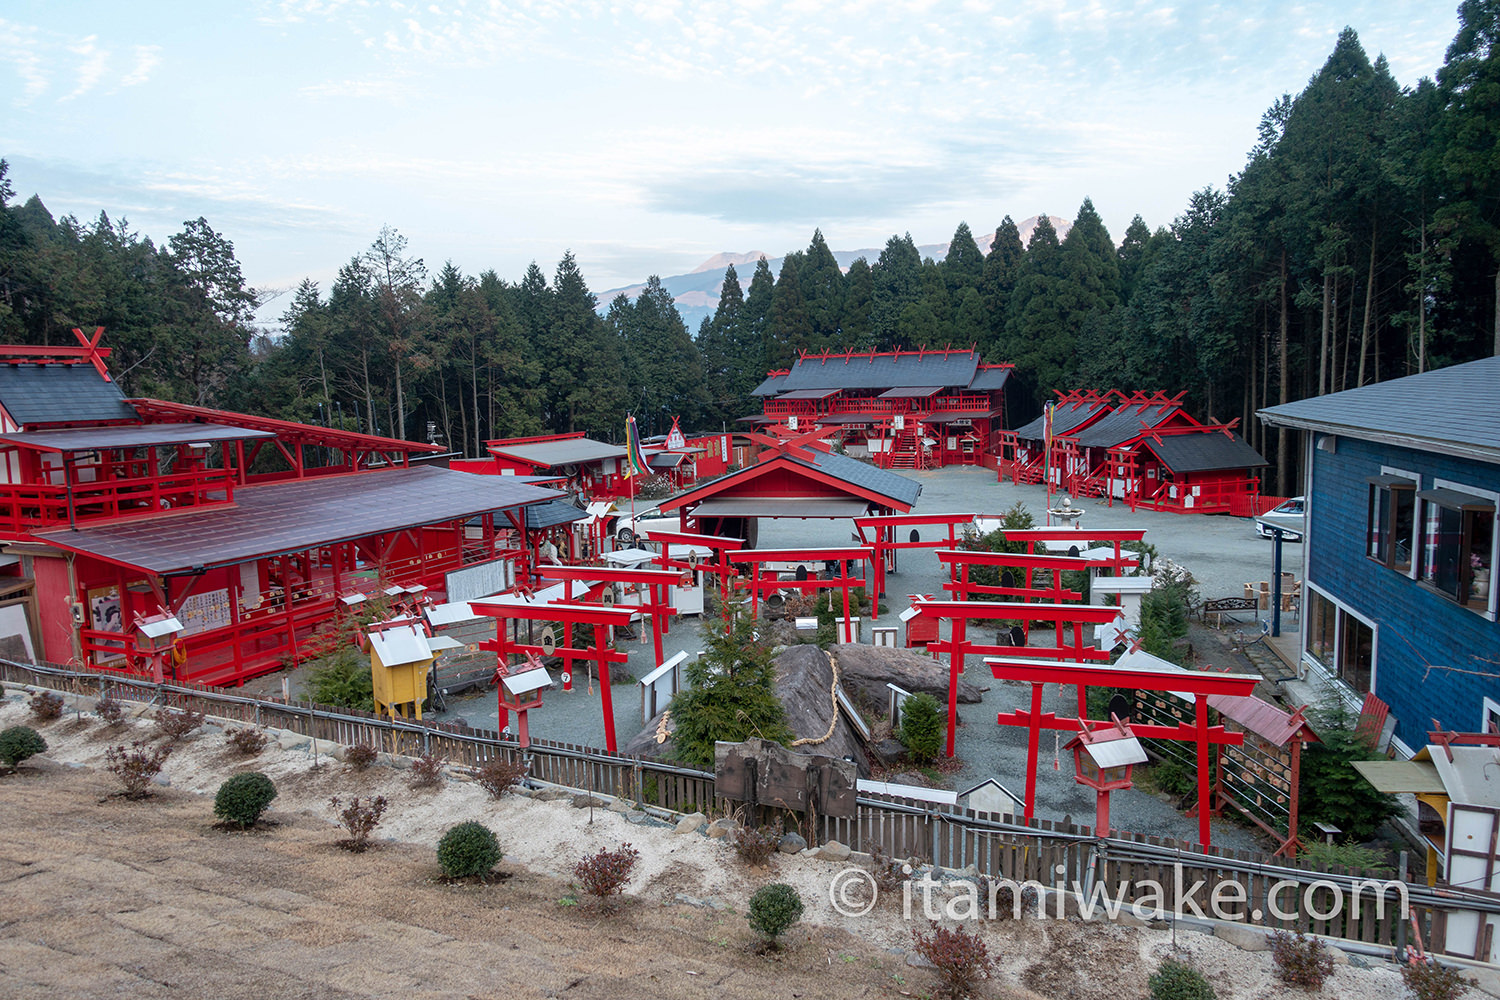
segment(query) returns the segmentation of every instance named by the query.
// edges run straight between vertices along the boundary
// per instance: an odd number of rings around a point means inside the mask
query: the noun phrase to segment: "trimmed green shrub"
[[[935,697],[924,692],[906,699],[901,709],[901,727],[899,738],[902,743],[919,763],[929,763],[937,758],[942,751],[946,727],[946,721],[942,708]]]
[[[795,888],[783,883],[771,883],[757,890],[750,899],[747,919],[752,930],[763,936],[775,948],[781,935],[801,918],[805,907]]]
[[[48,749],[46,741],[32,728],[18,725],[10,727],[0,733],[0,760],[12,771],[23,761]]]
[[[271,779],[261,772],[247,772],[233,775],[220,786],[215,798],[214,813],[227,824],[244,829],[254,825],[272,800],[276,798],[277,792]]]
[[[1204,975],[1190,964],[1168,957],[1162,961],[1156,972],[1150,976],[1148,982],[1151,1000],[1215,1000],[1215,991]]]
[[[442,837],[437,847],[437,859],[446,877],[453,879],[487,875],[503,857],[496,835],[487,827],[477,822],[469,821],[452,826]]]

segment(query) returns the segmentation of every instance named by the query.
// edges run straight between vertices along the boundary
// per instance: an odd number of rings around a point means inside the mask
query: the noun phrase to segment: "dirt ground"
[[[6,997],[344,998],[349,997],[770,998],[923,997],[937,993],[937,975],[909,964],[911,926],[892,905],[860,918],[840,917],[829,905],[826,885],[838,867],[805,857],[777,856],[770,871],[748,869],[719,841],[631,824],[622,815],[513,796],[494,802],[472,782],[452,780],[439,792],[413,792],[402,771],[380,766],[361,774],[325,757],[315,771],[305,749],[272,746],[250,761],[232,754],[220,733],[204,732],[184,740],[164,770],[171,783],[140,803],[118,797],[119,781],[101,767],[105,746],[154,737],[146,719],[111,730],[86,715],[37,726],[50,750],[0,781],[0,988]],[[1173,949],[1203,967],[1225,1000],[1306,996],[1275,983],[1267,956],[1240,951],[1212,937],[1119,926],[1037,919],[983,924],[981,932],[1002,966],[978,995],[996,1000],[1144,998],[1148,974]],[[640,869],[619,912],[609,916],[578,904],[566,875],[579,856],[624,839],[642,849]],[[442,881],[432,847],[448,825],[477,818],[496,830],[507,853],[498,883],[449,885]],[[743,916],[750,891],[773,879],[797,885],[809,909],[781,954],[761,954]],[[211,793],[231,772],[252,769],[271,774],[280,793],[263,825],[241,834],[215,828]],[[375,836],[393,836],[361,856],[340,850],[328,798],[384,794],[394,803]],[[1395,969],[1340,966],[1324,992],[1331,996],[1398,995]],[[23,702],[0,701],[0,728],[27,722]],[[680,893],[719,907],[679,902]]]

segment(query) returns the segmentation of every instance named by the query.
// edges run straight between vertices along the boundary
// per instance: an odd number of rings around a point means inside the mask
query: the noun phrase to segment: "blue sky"
[[[388,223],[434,271],[444,260],[516,280],[533,259],[548,272],[570,247],[595,291],[690,269],[715,252],[801,249],[819,225],[835,250],[881,245],[889,234],[910,231],[918,243],[946,241],[959,221],[990,232],[1005,214],[1071,216],[1089,195],[1117,240],[1137,212],[1153,227],[1170,223],[1196,188],[1220,185],[1244,163],[1261,112],[1283,92],[1297,93],[1327,57],[1342,26],[1354,26],[1371,57],[1383,52],[1403,86],[1435,73],[1456,29],[1456,0],[1205,4],[1088,0],[673,3],[308,0],[142,3],[5,0],[0,9],[0,145],[19,199],[38,192],[54,214],[93,218],[102,208],[160,242],[199,215],[234,242],[249,283],[284,288],[310,276],[324,285]]]

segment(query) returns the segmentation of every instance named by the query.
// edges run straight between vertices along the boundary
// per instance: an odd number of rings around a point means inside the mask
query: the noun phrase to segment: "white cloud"
[[[136,86],[145,83],[149,78],[152,72],[161,62],[161,45],[138,45],[133,48],[136,60],[134,68],[119,82],[122,87]]]
[[[37,29],[0,19],[0,59],[10,62],[23,82],[20,96],[14,103],[18,105],[26,104],[45,93],[48,88],[48,80],[44,72],[44,59],[39,50],[39,42]]]
[[[70,101],[82,96],[92,90],[103,76],[109,61],[109,52],[98,47],[97,36],[91,35],[67,47],[68,51],[79,57],[80,61],[72,74],[75,82],[74,89],[61,100]]]

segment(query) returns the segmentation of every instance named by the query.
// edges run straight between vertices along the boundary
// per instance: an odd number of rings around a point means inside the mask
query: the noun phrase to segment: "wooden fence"
[[[1259,926],[1307,932],[1397,949],[1406,947],[1414,932],[1429,951],[1444,951],[1447,920],[1451,913],[1500,914],[1500,894],[1405,882],[1337,867],[1300,864],[1260,854],[1214,849],[1206,851],[1184,842],[1128,835],[1097,838],[1089,828],[1041,820],[1025,823],[953,807],[884,795],[861,794],[854,817],[815,817],[811,831],[821,843],[834,839],[855,850],[930,865],[1080,894],[1087,899],[1121,901],[1168,914],[1226,916]],[[432,754],[460,767],[475,767],[494,759],[514,760],[521,752],[516,742],[494,732],[457,725],[386,719],[358,711],[246,698],[219,689],[186,684],[156,684],[133,675],[0,660],[0,679],[84,695],[110,694],[120,700],[154,702],[254,725],[279,728],[342,745],[368,744],[386,752],[410,756]],[[532,778],[581,791],[624,797],[649,807],[676,812],[708,811],[715,806],[714,774],[569,744],[534,739],[529,749]],[[1389,890],[1377,906],[1378,889],[1368,879]]]

